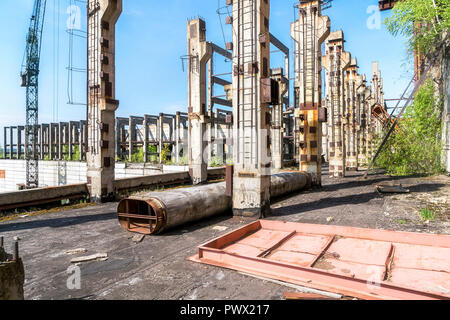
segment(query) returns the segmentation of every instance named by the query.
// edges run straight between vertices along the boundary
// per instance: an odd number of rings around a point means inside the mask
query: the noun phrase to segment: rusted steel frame
[[[228,253],[221,249],[225,246],[244,238],[248,235],[266,227],[276,231],[303,233],[323,235],[336,235],[360,239],[384,241],[450,248],[450,236],[401,232],[333,226],[314,225],[272,221],[259,220],[204,244],[200,246],[198,255],[189,258],[190,261],[199,262],[241,271],[314,288],[365,299],[448,299],[448,297],[388,283],[384,281],[375,284],[377,289],[370,292],[367,280],[344,276],[317,269],[279,262],[258,257],[245,257],[238,254]],[[393,252],[392,244],[386,262],[386,275],[392,262]]]
[[[295,233],[297,232],[293,231],[291,233],[284,237],[278,242],[274,245],[260,254],[259,253],[258,257],[263,258],[269,255],[275,250],[277,249],[285,243],[294,236],[297,234]]]
[[[335,240],[336,239],[336,235],[332,235],[334,236],[330,236],[326,244],[321,249],[320,254],[318,254],[315,258],[308,266],[312,268],[316,263],[325,253],[331,245]]]
[[[193,257],[189,260],[196,262],[200,262],[216,266],[250,273],[317,289],[364,299],[377,300],[377,299],[424,300],[433,299],[431,300],[449,299],[444,296],[389,284],[384,282],[373,284],[379,288],[374,292],[368,291],[368,281],[361,279],[344,276],[309,267],[303,267],[287,263],[283,263],[262,258],[246,257],[216,249],[205,247],[200,249],[202,258]]]
[[[295,222],[287,222],[264,220],[258,220],[233,231],[204,243],[198,247],[206,247],[221,248],[233,241],[237,241],[248,235],[251,232],[255,232],[263,228],[269,228],[276,231],[291,232],[294,230],[298,233],[331,236],[337,235],[352,238],[364,240],[387,241],[406,244],[430,246],[437,246],[446,248],[450,248],[450,236],[446,235],[426,234],[376,229],[357,228],[353,227],[325,225],[297,223]]]

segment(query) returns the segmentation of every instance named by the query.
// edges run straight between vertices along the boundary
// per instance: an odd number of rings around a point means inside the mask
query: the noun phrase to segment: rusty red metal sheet
[[[336,226],[316,225],[264,220],[259,220],[200,246],[198,254],[188,260],[231,269],[318,289],[364,299],[398,299],[402,300],[433,299],[450,299],[450,235],[423,234]]]

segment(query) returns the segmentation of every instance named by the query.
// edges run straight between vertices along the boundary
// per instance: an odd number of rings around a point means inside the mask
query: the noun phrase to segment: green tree
[[[396,3],[392,11],[392,16],[384,21],[389,32],[395,36],[399,34],[407,37],[408,41],[408,48],[410,53],[417,51],[426,54],[434,50],[437,44],[448,38],[448,33],[450,29],[450,0],[403,0]]]

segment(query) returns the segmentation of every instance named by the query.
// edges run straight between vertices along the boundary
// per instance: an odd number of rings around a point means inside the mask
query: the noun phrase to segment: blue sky
[[[121,101],[117,116],[169,113],[186,110],[187,91],[186,74],[182,69],[180,57],[186,53],[186,23],[188,19],[200,16],[206,20],[207,38],[223,47],[224,39],[231,41],[231,27],[224,24],[225,16],[221,16],[224,34],[217,14],[218,2],[222,8],[226,0],[123,0],[123,12],[117,25],[116,71],[117,83],[116,98]],[[380,29],[369,29],[366,22],[372,16],[367,12],[368,6],[377,5],[378,0],[334,0],[332,7],[322,13],[330,17],[332,31],[343,29],[346,40],[346,50],[358,59],[361,74],[365,73],[370,80],[372,61],[379,61],[382,74],[384,78],[385,98],[398,98],[412,74],[411,60],[407,57],[404,38],[392,37],[382,24]],[[40,82],[40,122],[79,120],[85,118],[85,107],[68,104],[68,75],[69,45],[66,22],[69,17],[67,9],[71,3],[79,4],[83,15],[85,11],[82,1],[70,0],[47,0],[47,11],[43,39]],[[0,0],[0,9],[0,127],[25,123],[25,91],[20,86],[19,75],[25,47],[25,39],[34,0]],[[271,32],[293,50],[293,42],[290,36],[290,25],[294,20],[294,0],[271,0]],[[85,68],[85,51],[84,39],[75,39],[73,44],[74,66]],[[74,74],[73,99],[80,102],[84,99],[85,74]],[[281,54],[275,53],[272,58],[271,67],[283,66]],[[217,65],[216,73],[229,72],[230,64],[223,61]],[[0,145],[3,145],[3,128],[0,132]],[[390,13],[381,13],[382,20]],[[85,30],[84,17],[80,28]]]

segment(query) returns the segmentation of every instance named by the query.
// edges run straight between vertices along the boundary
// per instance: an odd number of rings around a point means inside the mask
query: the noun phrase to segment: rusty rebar
[[[17,241],[14,242],[13,253],[13,261],[18,261],[19,259],[19,242]]]

